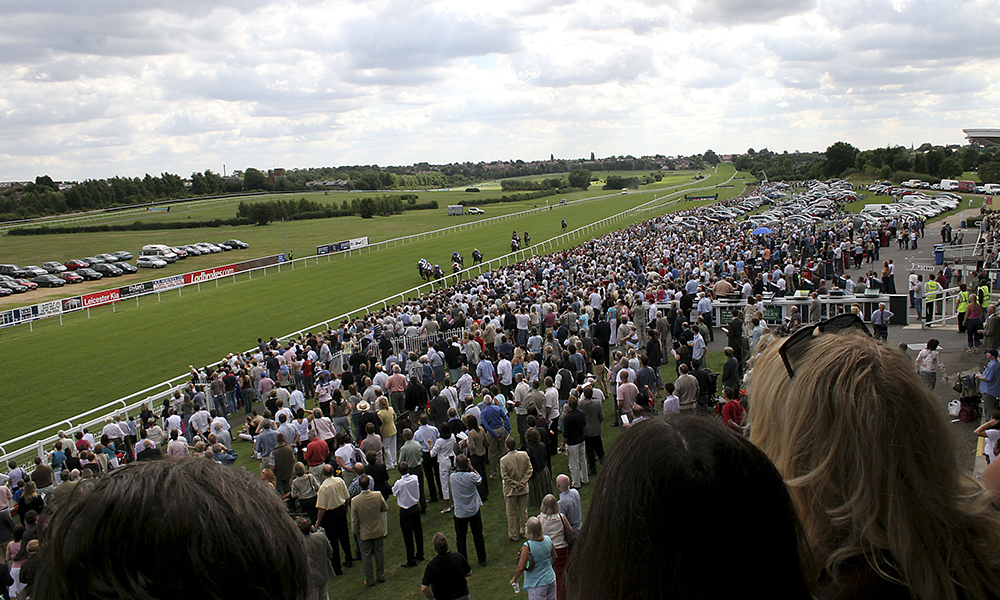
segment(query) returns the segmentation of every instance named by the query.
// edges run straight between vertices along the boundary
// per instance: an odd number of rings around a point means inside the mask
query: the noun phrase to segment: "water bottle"
[[[519,594],[521,590],[520,586],[518,582],[513,582],[512,585],[515,594]]]

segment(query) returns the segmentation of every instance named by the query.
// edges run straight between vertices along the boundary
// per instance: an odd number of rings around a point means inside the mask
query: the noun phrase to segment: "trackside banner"
[[[160,292],[180,288],[185,285],[183,274],[170,277],[164,278],[152,282],[152,292]]]
[[[350,250],[367,246],[369,245],[369,237],[365,235],[365,237],[348,240],[335,243],[317,246],[317,255],[321,255]]]
[[[143,295],[153,291],[153,282],[142,282],[119,288],[120,297],[125,298]]]
[[[285,258],[284,254],[278,254],[242,262],[236,264],[236,272],[242,272],[276,264],[285,262]]]
[[[84,295],[81,298],[82,303],[81,308],[88,308],[114,302],[121,300],[121,294],[119,289],[115,289]]]
[[[235,264],[184,274],[183,277],[185,285],[189,285],[207,282],[223,277],[230,276],[237,272],[237,266]]]

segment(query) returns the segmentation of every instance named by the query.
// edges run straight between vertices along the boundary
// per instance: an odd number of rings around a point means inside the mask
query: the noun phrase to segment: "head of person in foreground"
[[[671,415],[665,419],[647,419],[623,431],[612,448],[595,487],[583,528],[570,557],[566,573],[567,597],[576,600],[753,597],[755,588],[763,598],[810,598],[801,563],[799,527],[790,496],[777,470],[760,450],[714,421],[695,416]],[[752,575],[748,577],[719,576],[719,564],[709,558],[726,554],[727,541],[746,545],[746,551],[739,551],[740,571]]]
[[[771,458],[787,482],[803,524],[817,571],[810,577],[819,598],[831,597],[847,590],[868,591],[883,597],[895,588],[917,599],[935,600],[996,598],[1000,589],[1000,521],[981,485],[959,468],[957,439],[942,402],[919,378],[910,361],[901,351],[871,337],[862,326],[825,334],[821,324],[811,331],[769,344],[757,358],[750,398],[751,440]]]
[[[273,490],[244,472],[211,461],[186,458],[133,463],[109,473],[90,489],[79,486],[53,519],[43,541],[38,574],[31,596],[37,600],[195,598],[208,599],[296,599],[306,597],[309,568],[303,538]]]

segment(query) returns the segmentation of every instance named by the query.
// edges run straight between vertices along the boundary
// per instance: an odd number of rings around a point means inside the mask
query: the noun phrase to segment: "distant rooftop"
[[[996,128],[971,128],[962,130],[966,135],[969,142],[990,146],[1000,146],[1000,129]]]

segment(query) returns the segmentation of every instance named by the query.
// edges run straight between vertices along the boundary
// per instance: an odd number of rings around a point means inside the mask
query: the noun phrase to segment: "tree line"
[[[979,145],[951,146],[935,146],[927,142],[916,148],[890,146],[862,151],[847,142],[839,141],[829,147],[822,153],[776,153],[765,149],[758,151],[751,149],[732,160],[736,169],[749,172],[759,178],[767,177],[772,180],[804,180],[859,175],[869,178],[899,182],[911,179],[937,180],[959,178],[964,172],[977,171],[981,183],[1000,183],[1000,162],[996,148],[985,148]]]

